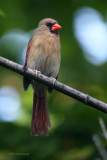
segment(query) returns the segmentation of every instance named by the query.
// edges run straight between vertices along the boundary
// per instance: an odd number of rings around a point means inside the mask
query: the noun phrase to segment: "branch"
[[[97,109],[98,110],[103,111],[101,112],[107,113],[107,104],[92,97],[77,90],[57,81],[55,83],[53,87],[53,80],[46,76],[42,74],[38,73],[37,77],[35,72],[36,71],[34,71],[30,69],[29,68],[25,70],[23,66],[9,60],[2,57],[0,57],[0,66],[1,66],[8,69],[18,73],[19,74],[27,76],[44,84],[52,87],[56,90],[75,99],[85,104]]]

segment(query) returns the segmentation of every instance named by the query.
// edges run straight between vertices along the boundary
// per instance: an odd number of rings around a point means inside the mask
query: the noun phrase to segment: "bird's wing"
[[[25,92],[27,90],[31,82],[31,79],[25,76],[23,78],[23,85]],[[30,51],[31,45],[31,40],[30,38],[28,45],[26,55],[25,63],[24,67],[26,70],[28,56]]]
[[[27,61],[30,50],[31,46],[31,40],[33,39],[30,39],[28,45],[26,54],[25,65],[27,64]]]

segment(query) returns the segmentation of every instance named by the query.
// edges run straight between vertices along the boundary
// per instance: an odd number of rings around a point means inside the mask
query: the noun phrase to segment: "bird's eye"
[[[45,24],[49,27],[51,27],[53,25],[50,23]]]

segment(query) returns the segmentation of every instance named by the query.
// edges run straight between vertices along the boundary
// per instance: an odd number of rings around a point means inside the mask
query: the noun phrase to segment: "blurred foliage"
[[[48,94],[48,102],[51,122],[52,126],[49,131],[50,133],[48,137],[43,136],[39,137],[32,137],[30,134],[30,130],[32,111],[32,107],[33,91],[31,87],[29,88],[28,92],[23,92],[22,81],[22,77],[10,71],[0,67],[0,86],[11,86],[15,88],[20,93],[21,101],[21,106],[23,109],[23,114],[20,119],[14,122],[0,122],[0,160],[30,160],[34,159],[41,160],[49,160],[47,159],[56,160],[92,160],[98,158],[100,156],[92,140],[92,134],[99,132],[100,128],[98,122],[98,117],[102,116],[106,124],[107,122],[107,118],[105,114],[81,103],[56,91],[51,94],[52,95]],[[58,0],[51,1],[47,0],[43,1],[35,0],[6,0],[4,1],[0,1],[0,38],[9,31],[17,28],[23,30],[23,32],[27,33],[36,27],[38,23],[42,18],[46,17],[50,17],[56,19],[62,27],[62,30],[60,31],[61,45],[61,50],[62,58],[60,71],[59,76],[59,81],[68,85],[91,95],[107,103],[107,63],[100,66],[93,65],[86,60],[80,47],[74,36],[73,24],[74,12],[81,7],[88,6],[93,8],[100,12],[106,20],[107,4],[106,0],[101,1],[99,0],[70,0],[56,1]],[[16,47],[16,43],[14,47],[14,42],[10,41],[7,47],[4,43],[5,49],[0,46],[0,55],[10,59],[19,63],[21,63],[19,60],[22,55],[17,51]],[[14,52],[9,51],[12,47]]]
[[[6,15],[3,10],[0,9],[0,16],[4,16],[2,17],[6,16]]]

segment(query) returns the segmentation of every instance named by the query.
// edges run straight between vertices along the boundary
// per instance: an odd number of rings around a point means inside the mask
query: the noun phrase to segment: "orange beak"
[[[61,29],[62,27],[57,23],[53,25],[52,30],[52,31]]]

